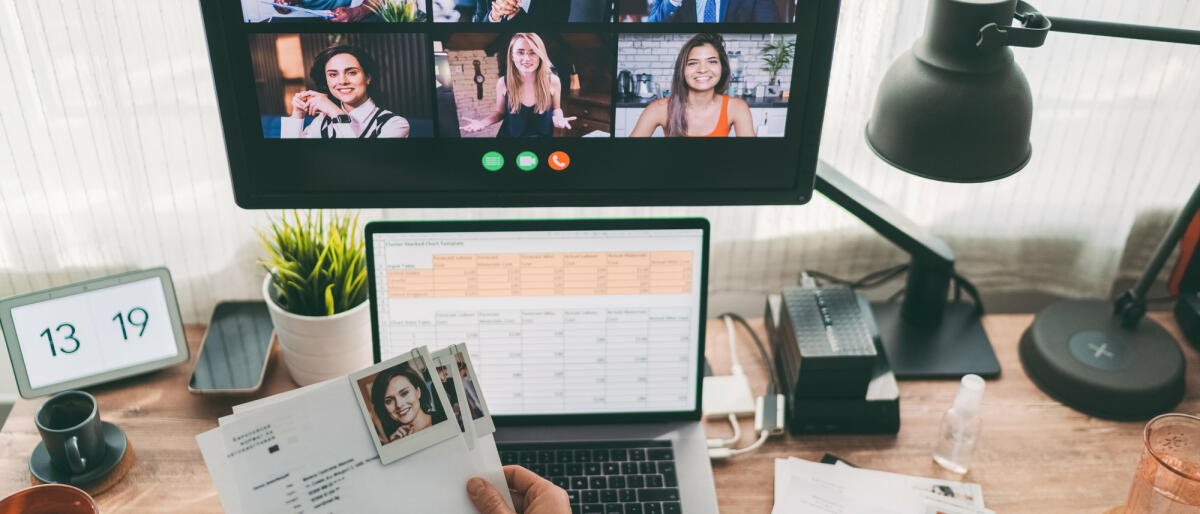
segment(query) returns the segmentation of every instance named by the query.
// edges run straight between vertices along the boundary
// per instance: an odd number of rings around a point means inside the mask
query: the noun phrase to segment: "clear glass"
[[[969,468],[980,430],[979,411],[963,413],[954,408],[947,410],[942,419],[937,445],[933,454],[933,460],[946,469],[959,474],[966,473]]]
[[[1200,417],[1182,414],[1165,414],[1152,419],[1144,430],[1144,451],[1137,469],[1125,507],[1125,514],[1153,513],[1158,514],[1193,513],[1200,512]]]

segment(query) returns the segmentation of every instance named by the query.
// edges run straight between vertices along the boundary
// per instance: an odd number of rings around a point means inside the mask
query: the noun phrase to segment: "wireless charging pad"
[[[1094,300],[1072,300],[1052,304],[1038,314],[1033,323],[1025,332],[1019,346],[1021,362],[1031,380],[1050,396],[1067,406],[1096,417],[1117,420],[1142,420],[1169,411],[1181,401],[1184,393],[1185,361],[1177,341],[1154,320],[1143,319],[1135,330],[1122,328],[1110,302]]]

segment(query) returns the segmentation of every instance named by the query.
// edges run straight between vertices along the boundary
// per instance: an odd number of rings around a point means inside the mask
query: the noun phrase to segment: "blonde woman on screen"
[[[717,34],[697,34],[683,45],[675,62],[670,96],[653,102],[645,108],[631,132],[629,137],[651,137],[660,126],[668,137],[728,137],[732,129],[737,137],[754,137],[755,133],[750,109],[745,101],[725,95],[731,73],[722,37]]]
[[[561,81],[551,70],[552,66],[542,40],[536,33],[517,33],[511,37],[508,48],[506,73],[502,80],[497,80],[495,109],[488,117],[481,119],[462,117],[464,133],[478,132],[500,121],[501,125],[497,138],[552,137],[554,128],[571,129],[570,122],[577,117],[564,117],[561,105]]]

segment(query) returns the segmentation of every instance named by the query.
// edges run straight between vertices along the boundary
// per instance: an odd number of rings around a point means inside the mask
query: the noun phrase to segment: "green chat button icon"
[[[504,158],[499,152],[493,151],[489,151],[482,156],[482,165],[485,170],[490,171],[498,171],[504,166]]]

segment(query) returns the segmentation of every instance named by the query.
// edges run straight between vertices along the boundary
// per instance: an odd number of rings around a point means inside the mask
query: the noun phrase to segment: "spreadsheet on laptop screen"
[[[493,415],[579,414],[689,411],[695,409],[698,373],[703,230],[697,229],[660,229],[656,230],[542,231],[427,233],[377,233],[372,236],[381,359],[387,359],[418,346],[438,347],[453,343],[466,343]]]

